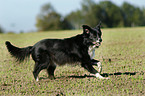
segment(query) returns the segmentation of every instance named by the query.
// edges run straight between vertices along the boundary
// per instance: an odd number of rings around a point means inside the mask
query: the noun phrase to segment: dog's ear
[[[83,29],[83,32],[89,34],[91,29],[92,28],[87,25],[82,25]]]
[[[101,25],[101,20],[97,26],[95,27],[100,29]]]

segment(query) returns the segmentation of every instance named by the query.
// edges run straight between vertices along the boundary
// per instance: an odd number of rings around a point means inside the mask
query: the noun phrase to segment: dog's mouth
[[[99,47],[101,44],[101,42],[93,42],[93,44],[97,47]]]

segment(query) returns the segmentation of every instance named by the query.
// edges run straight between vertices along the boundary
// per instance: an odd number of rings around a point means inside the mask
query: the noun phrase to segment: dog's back
[[[34,61],[37,62],[39,57],[39,59],[40,59],[47,57],[46,55],[48,55],[49,61],[59,65],[70,64],[77,62],[81,62],[83,60],[81,60],[83,56],[82,55],[82,51],[86,51],[86,53],[88,49],[87,48],[82,42],[83,42],[83,38],[82,35],[78,35],[70,38],[62,39],[48,39],[42,40],[37,43],[33,46],[32,55]],[[41,61],[43,60],[39,60]]]

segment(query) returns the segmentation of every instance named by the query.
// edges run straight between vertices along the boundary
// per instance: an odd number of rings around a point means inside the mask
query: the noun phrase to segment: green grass
[[[54,95],[63,96],[63,95],[70,96],[88,96],[86,95],[93,96],[110,96],[114,95],[120,96],[124,95],[131,96],[129,95],[138,96],[145,95],[145,89],[144,91],[145,81],[145,73],[144,75],[145,69],[145,27],[139,27],[137,28],[122,28],[106,29],[102,29],[103,35],[103,40],[102,44],[99,49],[96,49],[96,58],[102,62],[103,68],[102,75],[106,75],[111,78],[108,80],[101,80],[90,76],[88,72],[82,68],[78,66],[65,66],[57,67],[55,74],[56,79],[54,80],[47,79],[47,75],[45,70],[41,72],[39,76],[42,79],[38,82],[35,82],[32,74],[34,63],[34,61],[30,59],[29,61],[21,64],[16,63],[12,57],[8,53],[4,43],[6,40],[10,41],[15,45],[21,47],[25,47],[33,44],[42,39],[49,38],[63,38],[70,37],[83,32],[81,30],[73,31],[64,31],[54,32],[56,31],[48,32],[35,33],[15,34],[0,34],[0,70],[1,68],[0,75],[0,95],[10,96],[13,95],[17,96],[20,95],[26,95],[26,96],[30,95],[39,96],[37,95],[46,96],[56,96]],[[88,76],[85,76],[86,73]]]

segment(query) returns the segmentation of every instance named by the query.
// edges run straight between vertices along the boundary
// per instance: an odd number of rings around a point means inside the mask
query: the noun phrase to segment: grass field
[[[122,96],[145,96],[145,73],[144,75],[145,69],[145,27],[140,27],[136,28],[122,28],[106,29],[102,29],[103,35],[103,40],[102,44],[99,49],[96,50],[96,54],[95,58],[102,62],[103,68],[102,75],[111,78],[108,80],[102,80],[92,77],[87,71],[82,68],[78,66],[61,66],[56,68],[55,75],[56,79],[54,80],[47,79],[47,76],[45,70],[41,72],[39,76],[41,80],[39,82],[35,82],[32,74],[34,63],[34,61],[30,59],[29,61],[21,64],[16,63],[12,57],[8,53],[4,43],[7,40],[11,41],[15,45],[21,47],[25,47],[33,44],[42,39],[47,38],[64,38],[73,36],[82,32],[81,30],[73,31],[64,31],[54,32],[56,31],[48,32],[33,33],[13,34],[0,34],[0,91],[0,95],[10,96],[14,95],[16,96],[20,95],[31,96],[29,95],[37,96],[41,95],[42,96],[82,96]]]

